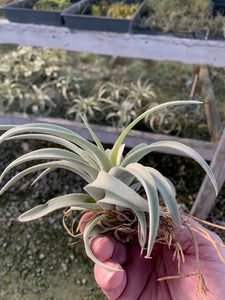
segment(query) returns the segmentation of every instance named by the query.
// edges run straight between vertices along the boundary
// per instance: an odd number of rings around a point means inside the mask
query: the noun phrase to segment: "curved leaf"
[[[90,133],[99,149],[102,149],[100,150],[104,151],[104,148],[102,144],[96,135],[93,131],[89,124],[88,123],[86,117],[81,115],[82,120]]]
[[[152,144],[134,152],[130,155],[126,157],[120,166],[125,167],[130,164],[138,161],[146,155],[154,151],[159,151],[166,148],[167,149],[171,149],[175,150],[179,153],[180,152],[193,159],[198,163],[201,165],[201,166],[206,172],[210,178],[215,190],[215,191],[217,195],[218,191],[216,180],[213,173],[211,169],[204,159],[203,159],[201,155],[191,148],[181,143],[173,141],[159,141],[161,142],[156,142]]]
[[[159,222],[159,202],[157,190],[155,183],[152,177],[148,171],[145,167],[137,163],[127,165],[126,170],[127,170],[139,180],[143,187],[147,196],[148,204],[149,210],[148,208],[149,216],[149,233],[147,251],[147,256],[145,257],[150,257],[155,241],[158,232]]]
[[[66,148],[70,150],[79,155],[82,159],[88,163],[93,167],[97,168],[98,170],[98,165],[97,165],[95,160],[93,159],[93,155],[91,155],[86,151],[77,146],[73,143],[63,138],[51,135],[45,134],[32,134],[26,133],[28,134],[24,134],[13,136],[9,138],[7,138],[7,140],[26,139],[33,139],[51,142],[57,144]]]
[[[92,259],[93,262],[99,265],[104,268],[114,271],[122,271],[119,269],[113,268],[103,263],[96,258],[90,248],[89,243],[89,237],[93,236],[92,235],[92,232],[95,228],[99,221],[103,220],[106,217],[103,215],[99,215],[101,216],[97,216],[92,219],[86,224],[83,234],[83,239],[86,252],[89,258]],[[94,235],[96,234],[95,232]]]
[[[139,144],[134,147],[125,155],[124,159],[126,159],[126,157],[129,157],[132,153],[137,151],[138,150],[145,148],[145,147],[149,145],[145,143],[140,143],[142,144]]]
[[[43,169],[52,168],[62,168],[73,172],[77,174],[83,178],[88,182],[91,182],[92,180],[84,171],[83,169],[82,169],[78,166],[70,162],[64,161],[52,161],[54,162],[49,162],[41,164],[39,164],[36,166],[31,167],[24,170],[20,172],[10,179],[3,187],[0,191],[0,195],[1,195],[12,185],[19,180],[25,176],[29,174]]]
[[[45,176],[56,169],[52,168],[48,168],[46,169],[42,172],[40,172],[42,173],[38,175],[37,178],[35,178],[31,184],[31,186],[35,185],[37,181],[38,181]]]
[[[124,168],[118,167],[113,167],[108,173],[113,176],[117,178],[119,180],[125,184],[129,186],[131,186],[131,184],[132,184],[134,180],[134,176],[126,171]]]
[[[56,148],[43,148],[45,149],[41,149],[30,152],[16,159],[5,168],[0,177],[0,183],[7,172],[8,172],[13,168],[23,163],[34,160],[46,160],[44,159],[53,160],[60,160],[75,161],[83,163],[83,162],[79,157],[79,156],[74,153],[67,150]]]
[[[63,138],[79,146],[83,149],[90,153],[96,160],[100,169],[106,171],[108,171],[112,166],[110,159],[106,155],[104,151],[103,151],[93,144],[89,142],[76,133],[59,126],[48,124],[36,123],[28,124],[14,127],[8,130],[8,131],[1,135],[0,139],[0,143],[12,136],[19,134],[30,133],[39,133],[52,135]]]
[[[103,171],[100,171],[96,179],[91,183],[85,186],[85,191],[93,197],[96,201],[101,200],[105,197],[105,191],[113,193],[121,198],[126,200],[136,206],[139,210],[148,212],[148,204],[146,200],[128,186],[113,176]]]
[[[167,207],[173,221],[177,226],[182,227],[180,215],[179,210],[176,199],[174,196],[174,192],[171,186],[162,174],[153,168],[148,167],[147,169],[150,173],[151,174],[160,193]]]
[[[78,204],[80,208],[82,205],[84,209],[97,208],[101,209],[89,195],[83,194],[73,194],[75,193],[57,197],[50,200],[44,204],[35,207],[26,212],[19,216],[19,221],[24,222],[25,222],[37,219],[42,217],[58,209],[65,208],[65,207],[78,206]]]
[[[161,104],[153,107],[143,113],[139,116],[125,128],[115,143],[112,150],[111,157],[111,158],[113,165],[116,165],[117,158],[119,149],[125,137],[130,130],[140,121],[148,115],[157,111],[165,107],[174,106],[174,105],[195,104],[199,104],[203,102],[197,101],[187,100],[189,101],[173,101],[166,103]]]

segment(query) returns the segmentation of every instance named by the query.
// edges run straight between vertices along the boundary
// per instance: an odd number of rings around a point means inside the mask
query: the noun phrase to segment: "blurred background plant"
[[[155,0],[148,0],[142,15],[139,17],[138,26],[142,28],[148,29],[151,31],[160,31],[166,33],[170,32],[184,35],[187,34],[193,34],[192,38],[199,38],[206,39],[210,37],[217,38],[223,38],[223,29],[225,17],[218,12],[214,13],[213,10],[213,6],[211,1],[194,0],[163,0],[159,1]]]
[[[183,108],[179,107],[180,108],[164,109],[158,113],[153,116],[149,116],[145,118],[145,122],[147,126],[149,126],[152,131],[156,133],[160,133],[176,135],[180,135],[182,131],[188,128],[190,129],[190,125],[198,124],[204,121],[204,116],[203,111],[200,106],[191,106]]]
[[[93,55],[85,53],[80,54],[56,50],[46,50],[38,48],[9,46],[8,48],[1,46],[0,51],[0,112],[22,112],[32,116],[45,116],[65,118],[72,120],[80,120],[79,114],[85,114],[89,122],[99,124],[122,128],[144,111],[154,105],[172,100],[178,100],[191,99],[189,95],[193,79],[193,66],[169,62],[155,62],[143,60]],[[199,112],[193,111],[188,108],[177,110],[163,111],[158,115],[145,119],[136,129],[153,132],[209,139],[203,106]],[[218,99],[218,105],[222,120],[225,113],[223,100],[225,77],[224,68],[209,68],[212,80]],[[200,89],[196,89],[195,98],[199,100],[205,99]]]
[[[71,0],[39,0],[33,7],[33,9],[50,10],[62,10],[72,5],[71,2]]]
[[[69,62],[65,52],[52,50],[44,50],[39,48],[23,47],[18,47],[17,51],[10,52],[0,57],[0,78],[1,82],[0,86],[1,96],[0,102],[1,111],[4,112],[14,111],[23,112],[33,115],[38,115],[42,113],[45,115],[56,114],[65,112],[65,108],[75,94],[80,92],[82,79],[78,73],[68,66]]]
[[[80,95],[77,96],[77,97],[72,100],[72,106],[67,110],[66,114],[70,116],[72,115],[74,120],[77,121],[81,121],[81,117],[82,115],[86,117],[89,121],[96,123],[104,119],[104,109],[102,105],[103,103],[101,99],[101,98],[94,96],[84,97]]]
[[[139,2],[135,3],[126,3],[126,1],[120,1],[116,2],[110,1],[106,1],[102,0],[104,1],[98,1],[95,3],[89,5],[86,9],[89,14],[96,16],[105,16],[115,18],[126,18],[128,19],[132,17],[138,8],[140,4]]]
[[[155,100],[156,96],[152,84],[149,83],[149,80],[145,80],[144,82],[139,78],[136,83],[122,82],[107,82],[102,85],[99,90],[101,92],[102,102],[104,103],[105,119],[106,122],[114,127],[121,128],[126,126],[140,114],[153,105],[156,104]]]

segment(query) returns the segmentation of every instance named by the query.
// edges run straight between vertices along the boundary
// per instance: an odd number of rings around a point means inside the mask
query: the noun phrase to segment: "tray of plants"
[[[63,25],[63,19],[61,15],[62,10],[72,5],[75,1],[67,0],[26,0],[22,1],[16,2],[0,7],[6,17],[10,22],[27,23],[41,24],[46,25],[59,26]]]
[[[72,29],[103,31],[116,32],[123,33],[131,31],[132,23],[141,8],[143,4],[143,0],[83,0],[78,2],[69,8],[64,10],[62,13],[64,20],[66,26]]]
[[[223,30],[225,19],[223,15],[223,6],[225,9],[225,1],[197,0],[169,0],[171,1],[163,0],[160,1],[156,0],[145,0],[139,13],[138,17],[135,21],[132,29],[134,33],[157,34],[169,34],[173,36],[186,38],[209,39],[224,39],[223,34]]]

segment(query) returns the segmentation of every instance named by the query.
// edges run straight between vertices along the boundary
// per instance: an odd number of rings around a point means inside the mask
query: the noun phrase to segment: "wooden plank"
[[[193,206],[191,210],[191,214],[199,218],[205,219],[212,208],[214,204],[216,197],[214,189],[212,185],[208,176],[206,176],[201,186],[198,194]],[[224,130],[220,140],[218,144],[214,155],[210,165],[213,172],[217,181],[218,186],[218,190],[220,190],[222,186],[225,181],[225,128]]]
[[[144,59],[176,61],[191,64],[206,64],[219,67],[225,67],[225,41],[188,39],[186,38],[178,38],[171,36],[156,35],[130,34],[113,33],[79,30],[71,30],[65,27],[57,27],[41,25],[11,23],[6,20],[0,20],[0,43],[10,43],[33,46],[40,46],[46,48],[50,48],[107,55],[112,55],[137,58]]]
[[[217,144],[215,143],[205,141],[197,140],[165,135],[161,134],[157,134],[139,131],[135,130],[131,130],[125,139],[125,143],[127,147],[131,148],[135,146],[140,143],[145,143],[150,144],[157,141],[170,140],[177,141],[185,144],[189,146],[201,154],[205,160],[211,161]],[[49,123],[58,125],[63,126],[74,131],[78,133],[85,138],[93,142],[93,140],[90,134],[83,123],[56,118],[46,118],[40,117],[29,119],[24,114],[14,113],[16,114],[8,115],[10,114],[0,116],[0,125],[5,125],[9,124],[20,125],[35,122]],[[114,143],[119,136],[121,130],[116,129],[108,126],[92,125],[92,128],[102,143],[109,144]],[[166,150],[162,153],[177,154],[177,153],[171,150]]]
[[[217,141],[220,139],[220,135],[219,130],[221,127],[221,122],[219,113],[216,102],[216,98],[215,96],[213,87],[210,78],[209,74],[208,69],[206,66],[202,66],[201,68],[200,66],[200,72],[199,76],[202,89],[202,94],[206,96],[204,103],[206,117],[208,126],[208,130],[211,138],[211,141]]]

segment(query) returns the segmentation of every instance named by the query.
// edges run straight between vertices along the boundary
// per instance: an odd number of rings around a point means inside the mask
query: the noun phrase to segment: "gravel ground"
[[[25,179],[12,186],[8,192],[1,196],[0,225],[0,279],[0,299],[9,300],[37,300],[88,299],[92,300],[99,299],[105,299],[100,289],[94,281],[93,272],[93,263],[85,256],[83,245],[81,244],[69,246],[74,241],[66,232],[62,225],[62,211],[55,212],[48,216],[29,223],[20,223],[17,219],[21,213],[55,196],[76,191],[81,191],[81,187],[84,183],[79,177],[75,177],[68,173],[62,170],[51,174],[33,187],[30,187],[31,179],[29,176]],[[36,143],[30,144],[13,142],[5,144],[0,147],[0,155],[1,159],[0,163],[1,171],[13,159],[17,156],[37,147]]]
[[[17,219],[22,212],[55,196],[73,192],[80,192],[84,183],[80,178],[62,170],[50,174],[34,186],[30,188],[31,177],[22,180],[14,185],[1,197],[0,224],[0,273],[0,298],[6,300],[60,300],[65,299],[70,300],[75,299],[106,299],[93,279],[93,264],[85,255],[82,244],[70,246],[69,243],[73,242],[72,238],[68,236],[62,225],[62,212],[58,211],[40,219],[29,223],[19,223]],[[159,154],[154,154],[145,162],[156,168],[175,183],[178,195],[178,201],[188,210],[191,206],[202,181],[204,173],[196,164],[185,158]],[[46,145],[39,142],[15,142],[10,141],[0,146],[0,172],[11,161],[19,155]],[[217,199],[215,206],[208,218],[212,222],[224,225],[225,209],[225,187]],[[225,232],[219,232],[220,236],[225,240]]]

